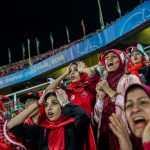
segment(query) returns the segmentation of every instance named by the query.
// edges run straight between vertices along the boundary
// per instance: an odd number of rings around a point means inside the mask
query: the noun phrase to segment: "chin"
[[[142,128],[140,131],[135,131],[134,135],[139,138],[142,138],[143,130]]]

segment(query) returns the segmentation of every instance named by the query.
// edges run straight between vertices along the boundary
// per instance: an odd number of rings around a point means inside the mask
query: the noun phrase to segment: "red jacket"
[[[97,83],[99,80],[99,78],[97,74],[94,74],[96,75],[92,78],[90,78],[87,76],[84,80],[84,82],[78,82],[81,83],[77,85],[72,87],[73,86],[69,86],[66,90],[66,92],[69,98],[69,101],[79,106],[85,110],[86,110],[87,114],[90,116],[93,111],[96,99],[96,92],[95,88]]]

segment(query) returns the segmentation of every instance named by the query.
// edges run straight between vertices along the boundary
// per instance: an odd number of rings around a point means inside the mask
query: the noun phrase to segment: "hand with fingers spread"
[[[109,125],[114,134],[117,136],[119,142],[120,148],[122,150],[132,150],[132,146],[129,136],[127,129],[124,124],[120,117],[113,113],[112,116],[109,117],[110,123]]]
[[[58,100],[60,104],[60,105],[64,107],[66,104],[70,103],[68,99],[68,97],[66,93],[63,89],[57,89],[59,90],[55,90],[57,91],[55,92]]]
[[[87,68],[84,62],[80,61],[79,61],[77,62],[76,62],[78,66],[78,71],[81,73],[87,72],[86,71]]]

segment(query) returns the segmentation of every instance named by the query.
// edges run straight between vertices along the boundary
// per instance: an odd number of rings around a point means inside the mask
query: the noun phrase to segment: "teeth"
[[[113,66],[113,63],[111,62],[107,64],[109,65],[107,66]]]
[[[133,121],[136,122],[141,120],[145,120],[145,118],[141,116],[133,118]]]

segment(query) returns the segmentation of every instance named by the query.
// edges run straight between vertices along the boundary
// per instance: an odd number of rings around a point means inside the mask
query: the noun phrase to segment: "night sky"
[[[27,39],[29,38],[31,41],[31,56],[36,56],[35,38],[37,37],[40,42],[40,53],[43,53],[51,49],[51,43],[49,37],[52,31],[54,42],[54,47],[57,48],[63,45],[67,44],[66,29],[67,25],[70,35],[70,40],[73,41],[77,40],[83,37],[83,33],[81,25],[81,20],[83,19],[85,25],[86,31],[86,35],[93,32],[100,28],[99,19],[99,13],[97,1],[98,0],[48,0],[50,1],[44,0],[17,0],[9,1],[11,0],[6,0],[0,3],[0,53],[1,51],[0,60],[0,66],[8,64],[8,47],[10,48],[12,57],[12,62],[18,61],[22,59],[22,48],[21,44],[24,43],[26,48],[26,59],[27,57]],[[101,0],[103,14],[105,25],[107,22],[109,23],[119,17],[116,7],[116,0]],[[119,0],[122,13],[123,16],[127,11],[131,11],[135,6],[139,5],[140,0]]]

